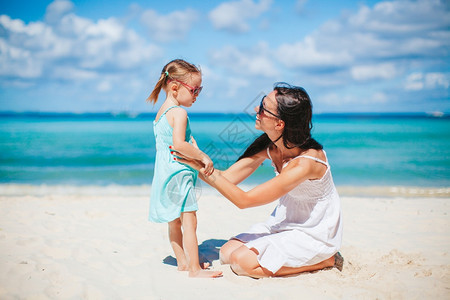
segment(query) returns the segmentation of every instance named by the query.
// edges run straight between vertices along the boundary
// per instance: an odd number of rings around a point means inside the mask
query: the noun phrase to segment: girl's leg
[[[187,271],[188,269],[187,259],[186,258],[183,247],[183,236],[181,226],[181,222],[180,218],[178,218],[168,223],[168,230],[170,243],[174,252],[177,262],[177,267],[179,271]]]
[[[189,272],[189,277],[218,277],[222,275],[222,271],[212,271],[202,270],[199,263],[198,247],[198,243],[196,235],[197,222],[196,213],[195,211],[191,212],[185,212],[181,214],[181,221],[183,229],[183,243],[185,252],[188,260]]]
[[[221,264],[230,264],[230,257],[233,252],[244,244],[244,243],[238,240],[236,240],[232,239],[225,243],[220,249],[219,255]]]
[[[274,274],[260,265],[257,259],[258,252],[255,248],[250,249],[243,245],[231,253],[230,259],[231,269],[238,275],[242,275],[251,277],[256,278],[268,277],[273,276],[283,276],[296,274],[304,272],[309,272],[323,269],[334,265],[334,256],[319,263],[311,266],[307,266],[294,268],[290,267],[283,267]]]

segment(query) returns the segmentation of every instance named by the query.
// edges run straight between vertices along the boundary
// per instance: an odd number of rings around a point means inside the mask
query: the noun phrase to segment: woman
[[[236,163],[225,171],[215,170],[211,177],[202,176],[202,179],[216,189],[239,208],[245,208],[263,205],[279,199],[278,205],[266,222],[254,225],[248,232],[237,235],[224,244],[220,251],[221,263],[230,264],[233,271],[237,274],[256,278],[291,275],[307,271],[313,271],[335,266],[342,268],[342,258],[338,253],[342,238],[342,221],[339,197],[333,182],[330,169],[325,152],[320,144],[311,137],[312,104],[305,89],[281,83],[275,85],[274,90],[262,99],[259,107],[254,109],[257,111],[255,128],[265,132],[253,142]],[[246,192],[236,186],[255,171],[266,158],[271,160],[277,176]],[[180,157],[179,160],[199,170],[202,166],[201,162]]]

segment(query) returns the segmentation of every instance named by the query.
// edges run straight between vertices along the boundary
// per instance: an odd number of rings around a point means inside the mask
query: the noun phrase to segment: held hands
[[[174,159],[178,162],[185,164],[202,173],[203,175],[208,176],[212,175],[214,172],[214,168],[212,160],[207,155],[203,153],[202,159],[200,160],[193,159],[182,154],[181,153],[174,150],[173,146],[171,146],[171,154],[175,156]]]
[[[214,168],[212,160],[205,154],[204,154],[201,161],[204,167],[201,169],[200,170],[205,176],[209,176],[214,172]]]

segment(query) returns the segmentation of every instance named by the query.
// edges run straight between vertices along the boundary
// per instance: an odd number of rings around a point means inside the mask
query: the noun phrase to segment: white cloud
[[[167,15],[159,15],[155,10],[147,10],[142,13],[141,18],[141,23],[147,28],[148,32],[155,40],[164,42],[183,39],[188,33],[192,25],[198,18],[198,14],[195,10],[189,9],[182,11],[175,11]]]
[[[322,51],[320,46],[317,44],[317,40],[311,37],[306,37],[303,41],[293,44],[283,44],[277,49],[275,58],[288,67],[306,67],[339,66],[351,64],[353,60],[351,55],[345,49],[341,49],[334,52],[332,51]]]
[[[426,89],[430,89],[441,88],[448,89],[450,86],[450,74],[438,73],[439,72],[426,73],[416,72],[409,75],[406,79],[404,86],[405,89],[411,91],[417,91]]]
[[[42,72],[42,63],[37,62],[33,60],[31,55],[29,52],[17,47],[10,45],[4,40],[0,39],[0,76],[6,76],[26,78],[35,78],[40,76]],[[1,17],[0,19],[0,25],[1,23]]]
[[[210,58],[212,64],[223,67],[228,70],[240,75],[247,75],[267,77],[273,77],[278,75],[279,73],[272,60],[270,52],[267,45],[264,43],[260,43],[251,49],[240,50],[232,46],[227,46],[220,50],[215,51],[211,53]]]
[[[340,92],[342,93],[331,92],[318,96],[318,102],[322,103],[327,105],[325,106],[340,107],[352,106],[359,107],[363,105],[383,104],[388,102],[389,98],[385,93],[381,92],[373,92],[375,93],[368,92],[368,96],[363,96],[350,93]]]
[[[82,80],[89,80],[96,79],[99,77],[97,72],[90,70],[81,69],[77,67],[67,66],[59,66],[57,65],[50,69],[49,71],[49,77],[56,79],[69,80],[73,80],[77,81]]]
[[[421,73],[413,73],[408,76],[406,80],[405,87],[406,90],[422,90],[424,87],[423,78],[423,74]]]
[[[263,13],[268,10],[271,4],[272,0],[262,0],[256,3],[251,0],[242,0],[238,1],[231,1],[222,3],[209,13],[209,18],[213,25],[217,29],[221,29],[235,33],[240,33],[247,32],[250,27],[248,23],[249,20],[259,17]]]
[[[112,89],[112,85],[109,81],[105,80],[104,80],[100,82],[97,87],[97,90],[101,92],[107,92],[111,90]]]
[[[354,15],[349,18],[349,23],[353,27],[360,28],[365,31],[375,32],[379,32],[383,34],[396,35],[415,34],[419,32],[423,32],[442,29],[445,26],[450,24],[448,9],[445,2],[438,0],[427,0],[409,1],[402,0],[398,1],[385,1],[377,3],[372,10],[364,6]]]
[[[74,14],[68,14],[59,20],[59,22],[52,27],[56,31],[59,36],[65,37],[72,38],[85,35],[88,29],[93,23],[91,20],[84,18],[78,16]]]
[[[392,63],[380,63],[382,64],[366,65],[362,65],[351,67],[350,71],[353,79],[360,81],[376,79],[389,79],[393,78],[397,76],[397,71],[396,66]]]
[[[442,87],[446,89],[448,89],[450,85],[450,78],[444,74],[442,73],[427,73],[425,77],[425,86],[429,88]]]
[[[30,80],[40,78],[46,79],[85,80],[101,77],[101,74],[106,72],[125,73],[141,68],[143,64],[161,55],[161,51],[157,46],[150,44],[140,37],[134,31],[127,28],[115,18],[101,19],[95,22],[75,15],[71,11],[73,5],[68,1],[55,1],[48,6],[46,19],[51,19],[52,23],[36,22],[25,23],[21,20],[15,20],[5,15],[0,16],[0,28],[4,29],[4,33],[0,38],[0,75],[5,78]]]
[[[238,96],[238,91],[242,88],[248,87],[250,85],[249,81],[243,78],[237,78],[231,77],[227,79],[227,87],[226,96],[231,97],[235,97],[237,94]]]
[[[376,104],[376,103],[380,104],[388,102],[388,97],[385,93],[381,92],[377,92],[373,94],[368,102],[368,103],[372,104]]]
[[[74,6],[72,2],[70,1],[62,0],[58,0],[51,3],[47,6],[45,18],[46,22],[52,24],[50,23],[55,23],[61,20],[61,18],[71,12],[72,12]]]
[[[358,101],[353,95],[345,94],[340,94],[333,92],[329,93],[323,94],[317,96],[317,102],[319,102],[327,105],[328,106],[336,106],[334,107],[344,106],[349,104],[353,104],[358,103]]]
[[[380,2],[373,8],[362,6],[356,14],[343,16],[338,20],[329,21],[310,35],[298,42],[290,44],[284,44],[279,47],[277,53],[277,59],[289,68],[316,68],[320,69],[349,67],[355,63],[363,65],[369,65],[385,59],[395,60],[416,59],[417,57],[432,58],[448,54],[447,50],[450,45],[448,27],[450,23],[450,12],[443,1],[418,0],[420,1],[402,1]]]

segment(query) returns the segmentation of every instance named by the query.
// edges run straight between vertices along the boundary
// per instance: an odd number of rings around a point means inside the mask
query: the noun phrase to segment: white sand
[[[237,276],[218,262],[218,248],[231,236],[245,230],[253,223],[264,220],[270,213],[275,204],[240,211],[214,191],[203,188],[200,200],[198,235],[202,255],[213,260],[213,269],[224,271],[224,277],[216,279],[189,279],[186,272],[178,272],[172,264],[172,252],[168,241],[166,224],[155,224],[147,221],[149,187],[87,187],[0,185],[0,299],[450,299],[450,198],[447,190],[438,196],[404,197],[364,197],[342,196],[344,219],[344,240],[341,252],[345,260],[343,273],[335,269],[285,278],[270,278],[258,280]]]

